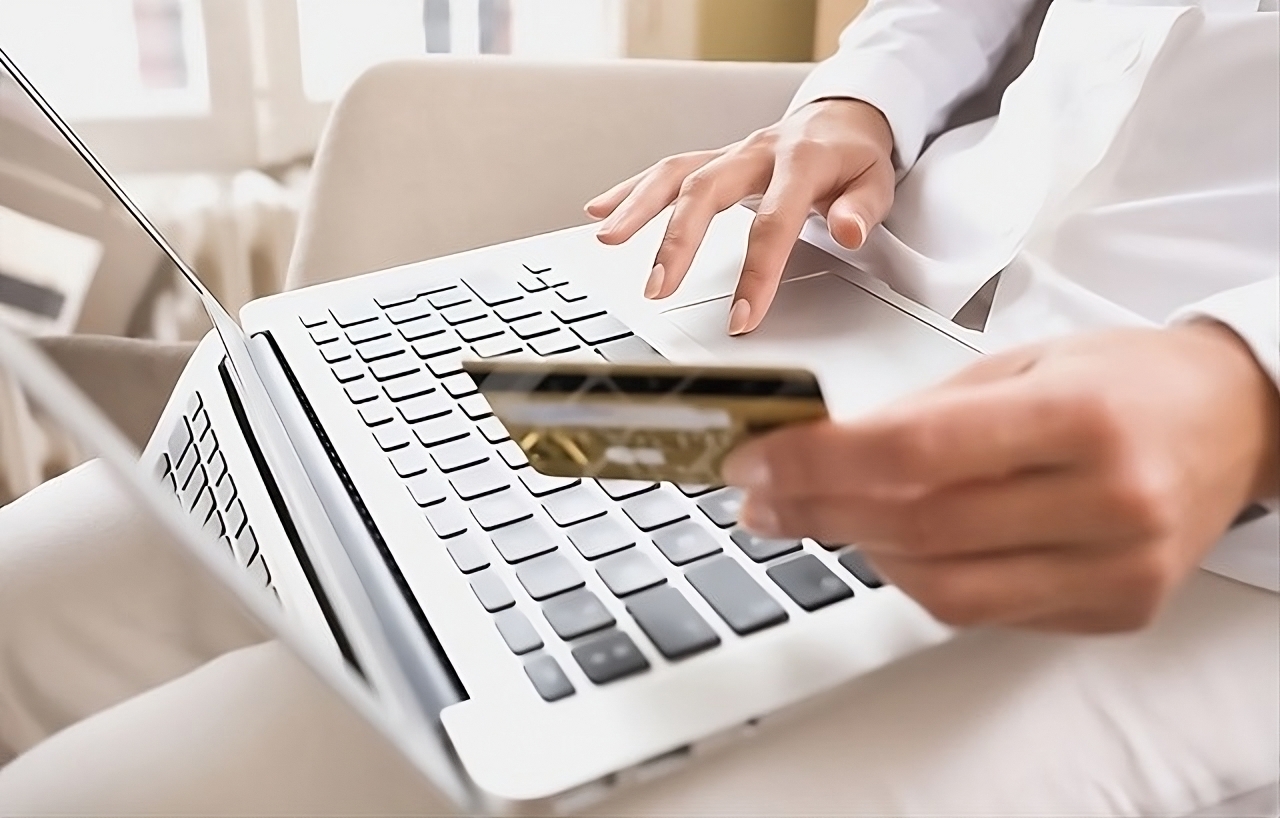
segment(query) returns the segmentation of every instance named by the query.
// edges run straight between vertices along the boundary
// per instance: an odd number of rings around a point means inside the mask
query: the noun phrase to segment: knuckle
[[[1114,454],[1124,442],[1124,431],[1120,415],[1110,400],[1103,393],[1086,391],[1053,398],[1057,408],[1077,424],[1086,443],[1094,452],[1101,454]]]
[[[680,185],[679,193],[682,198],[703,198],[713,196],[717,185],[716,173],[709,171],[705,166],[686,175]]]
[[[1172,533],[1177,523],[1177,508],[1176,495],[1170,478],[1166,470],[1155,466],[1135,463],[1126,463],[1118,468],[1108,487],[1107,498],[1110,513],[1128,529],[1148,540],[1160,538]]]

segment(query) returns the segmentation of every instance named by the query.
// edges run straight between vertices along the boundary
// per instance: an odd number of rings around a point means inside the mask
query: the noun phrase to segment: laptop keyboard
[[[180,420],[173,425],[164,450],[155,463],[156,473],[175,495],[184,509],[194,517],[212,537],[219,541],[258,584],[275,592],[270,568],[259,548],[255,533],[247,518],[246,512],[209,417],[202,393],[194,391]]]
[[[742,495],[733,488],[549,477],[534,471],[461,367],[462,357],[597,355],[608,362],[662,361],[656,351],[552,269],[527,267],[437,280],[405,292],[347,303],[299,318],[361,420],[486,611],[542,698],[554,702],[577,692],[554,655],[546,651],[542,633],[516,605],[517,596],[527,597],[591,682],[598,685],[650,670],[649,660],[618,622],[618,615],[630,617],[665,660],[676,661],[718,647],[722,638],[688,600],[696,593],[735,634],[743,636],[788,622],[779,593],[807,613],[854,596],[854,588],[880,588],[880,581],[858,552],[846,548],[838,558],[847,575],[839,576],[814,554],[823,547],[810,541],[761,538],[736,525]],[[619,603],[607,605],[586,585],[593,571]],[[767,564],[768,588],[743,567],[744,561]],[[492,564],[499,560],[510,566],[516,582],[509,582]],[[680,569],[680,578],[672,580],[663,562]]]

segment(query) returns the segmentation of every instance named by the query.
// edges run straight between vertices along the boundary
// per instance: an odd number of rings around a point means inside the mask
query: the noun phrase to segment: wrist
[[[804,112],[814,115],[828,113],[843,117],[852,125],[868,135],[883,151],[886,156],[890,156],[894,148],[893,132],[887,117],[878,107],[866,101],[850,97],[824,97],[805,104],[792,112],[792,116]]]

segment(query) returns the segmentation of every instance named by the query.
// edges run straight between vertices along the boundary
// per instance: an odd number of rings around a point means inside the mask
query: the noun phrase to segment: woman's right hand
[[[735,335],[755,330],[766,313],[778,288],[783,268],[808,216],[815,210],[826,217],[834,240],[853,250],[861,246],[870,231],[885,216],[893,201],[895,178],[891,157],[894,142],[888,122],[877,108],[859,100],[832,99],[806,104],[779,122],[724,148],[676,155],[663,160],[592,200],[586,207],[587,215],[602,220],[597,237],[606,244],[622,244],[671,203],[675,206],[644,293],[647,298],[664,298],[675,292],[687,272],[714,215],[751,196],[762,195],[750,232],[746,256],[729,316],[729,333]]]

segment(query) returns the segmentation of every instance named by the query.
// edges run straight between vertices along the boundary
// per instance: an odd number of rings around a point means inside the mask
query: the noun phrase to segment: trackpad
[[[729,297],[668,311],[665,316],[682,331],[726,363],[801,366],[817,373],[833,417],[852,417],[940,381],[977,359],[980,353],[926,323],[836,275],[827,273],[783,282],[766,319],[758,329],[747,336],[731,337],[725,331]]]

